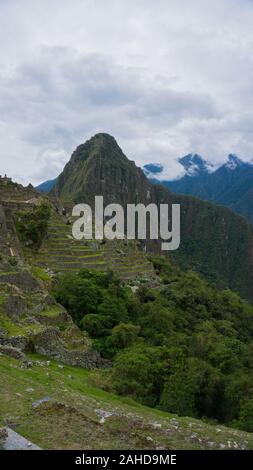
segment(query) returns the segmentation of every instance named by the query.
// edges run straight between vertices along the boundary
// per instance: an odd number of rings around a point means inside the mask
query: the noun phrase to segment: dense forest
[[[161,281],[158,288],[148,288],[144,283],[137,290],[124,284],[111,272],[105,273],[81,269],[78,274],[67,273],[59,279],[54,292],[56,300],[65,306],[78,326],[89,333],[94,343],[94,347],[100,351],[103,357],[110,359],[113,365],[112,369],[108,372],[111,389],[119,394],[133,398],[143,404],[182,415],[206,419],[227,424],[253,433],[253,306],[229,290],[219,290],[209,284],[192,271],[184,272],[162,257],[153,257],[152,261]]]

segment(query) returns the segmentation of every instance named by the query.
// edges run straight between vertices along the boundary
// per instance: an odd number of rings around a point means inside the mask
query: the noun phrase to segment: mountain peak
[[[115,138],[111,135],[107,133],[101,133],[98,133],[91,137],[87,142],[88,142],[91,144],[97,144],[101,145],[109,143],[118,145]]]
[[[179,163],[183,166],[186,171],[186,175],[191,176],[196,176],[197,174],[209,172],[212,166],[210,163],[209,163],[199,155],[197,154],[189,154],[179,159]]]
[[[70,160],[72,163],[79,162],[85,162],[89,158],[96,158],[98,157],[104,160],[112,161],[118,159],[126,158],[124,155],[115,138],[109,134],[105,133],[97,133],[84,143],[80,144],[75,150],[72,155]]]
[[[95,195],[104,195],[105,204],[115,201],[124,205],[138,196],[142,190],[145,195],[150,187],[146,188],[148,183],[143,173],[135,164],[126,157],[116,141],[115,138],[105,133],[98,133],[84,143],[78,146],[72,155],[70,160],[65,166],[63,171],[59,176],[53,190],[54,194],[66,202],[89,202],[92,207]]]
[[[239,167],[245,165],[245,161],[244,163],[237,155],[233,154],[230,154],[229,153],[227,162],[225,163],[225,167],[231,170],[234,170]]]
[[[85,142],[78,147],[77,148],[84,146],[89,149],[96,148],[98,149],[110,146],[115,148],[120,149],[116,140],[114,137],[107,133],[97,133]]]
[[[148,177],[146,178],[150,178],[154,177],[162,172],[164,168],[162,164],[158,163],[150,163],[152,164],[147,164],[143,166],[143,168],[144,174]]]

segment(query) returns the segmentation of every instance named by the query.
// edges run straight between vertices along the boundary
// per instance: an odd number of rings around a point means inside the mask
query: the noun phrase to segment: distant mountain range
[[[179,162],[182,166],[185,173],[181,178],[174,181],[163,179],[164,166],[159,163],[145,165],[143,169],[147,177],[154,183],[160,183],[167,187],[174,192],[177,193],[196,196],[202,199],[226,206],[243,216],[253,223],[253,163],[243,161],[235,155],[231,154],[228,157],[227,162],[215,170],[210,163],[197,154],[189,154],[180,159]]]
[[[46,193],[50,191],[53,187],[55,185],[57,177],[56,179],[48,180],[46,181],[37,186],[36,189],[41,192]]]
[[[85,202],[93,206],[95,195],[103,195],[105,205],[116,202],[124,207],[128,204],[142,203],[146,205],[152,202],[158,204],[181,204],[181,243],[179,249],[168,254],[170,258],[184,269],[194,269],[220,287],[229,287],[238,291],[246,298],[253,299],[253,232],[252,227],[246,220],[224,207],[190,196],[175,194],[164,186],[152,184],[145,176],[143,171],[125,156],[114,138],[107,134],[97,134],[85,143],[78,146],[56,181],[48,195],[63,204],[66,209],[72,208],[73,203]],[[199,162],[197,157],[193,158],[194,170],[190,162],[187,171],[191,173],[197,171],[197,166],[201,167],[201,172],[208,173],[205,162]],[[160,251],[158,240],[147,240],[146,245],[147,251],[156,252]],[[151,170],[159,170],[159,166],[155,165]],[[185,166],[190,158],[184,160]]]

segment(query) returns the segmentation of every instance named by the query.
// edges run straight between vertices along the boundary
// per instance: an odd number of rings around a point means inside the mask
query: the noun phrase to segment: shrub
[[[40,205],[33,208],[32,210],[26,211],[25,210],[21,211],[17,214],[16,225],[17,231],[21,240],[25,243],[30,242],[32,243],[34,247],[38,249],[41,245],[47,233],[48,228],[48,224],[51,213],[51,209],[49,203],[43,201]]]

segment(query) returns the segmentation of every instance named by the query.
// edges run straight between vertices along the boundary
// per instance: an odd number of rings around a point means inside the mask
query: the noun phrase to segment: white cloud
[[[252,121],[253,81],[252,36],[253,4],[248,0],[183,0],[179,2],[175,0],[127,0],[74,0],[43,0],[1,0],[0,8],[0,173],[7,173],[23,183],[36,182],[56,176],[76,146],[100,130],[113,134],[127,155],[141,165],[153,161],[163,163],[169,176],[177,176],[180,168],[176,160],[180,156],[192,152],[201,154],[215,163],[224,161],[228,153],[233,152],[248,160],[253,157]]]

